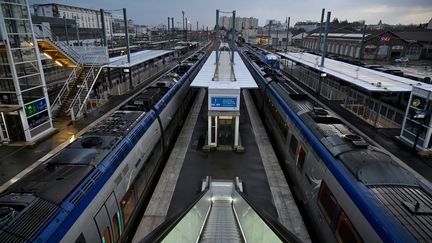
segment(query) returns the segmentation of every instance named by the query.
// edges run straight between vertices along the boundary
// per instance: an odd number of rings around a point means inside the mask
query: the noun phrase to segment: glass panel
[[[306,153],[302,147],[300,146],[298,150],[297,163],[298,168],[301,170],[302,170],[305,160],[306,156]]]
[[[12,78],[12,75],[11,70],[9,65],[0,65],[0,78]]]
[[[126,225],[131,216],[136,203],[135,197],[133,192],[134,192],[133,190],[129,190],[124,197],[121,202],[121,207],[123,214],[124,224]]]
[[[43,88],[41,87],[39,88],[32,89],[24,92],[22,92],[22,96],[24,103],[28,103],[30,102],[41,98],[44,97]]]
[[[25,18],[25,19],[29,18],[27,8],[26,6],[9,4],[2,4],[2,9],[4,18]],[[23,1],[19,1],[20,3],[23,2],[24,5],[26,3]]]
[[[342,212],[337,225],[336,232],[336,237],[339,243],[358,243],[363,242],[359,235],[354,228],[351,222],[344,212]]]
[[[6,28],[8,33],[30,33],[32,32],[29,20],[18,20],[6,19],[5,22]]]
[[[296,152],[297,148],[298,142],[295,136],[293,135],[292,134],[290,143],[289,147],[289,150],[291,154],[292,155],[294,156]]]
[[[16,69],[17,76],[20,77],[39,73],[39,70],[37,61],[29,63],[25,63],[17,64],[15,65]]]
[[[19,78],[19,82],[21,90],[26,90],[31,88],[34,87],[42,85],[42,81],[41,80],[40,75],[35,75],[31,76]]]
[[[33,47],[33,42],[32,35],[30,34],[10,34],[9,36],[9,40],[11,48],[26,48]]]
[[[112,222],[114,234],[115,243],[116,242],[119,240],[120,236],[119,219],[117,213],[113,216]]]
[[[17,97],[15,93],[0,93],[0,104],[7,104],[9,105],[14,104],[18,104],[18,102]]]
[[[28,121],[29,128],[32,129],[48,121],[49,119],[48,111],[44,111],[44,112],[38,114],[31,117],[27,119]]]
[[[0,91],[15,91],[15,89],[13,79],[0,79]]]
[[[318,198],[318,202],[320,208],[325,217],[326,221],[330,224],[332,219],[333,219],[335,212],[336,214],[337,204],[336,200],[333,196],[331,192],[325,182],[323,181],[321,185],[321,186]]]
[[[111,243],[111,239],[109,226],[108,228],[107,226],[104,232],[104,235],[102,237],[102,243]]]
[[[36,53],[34,48],[29,48],[27,49],[18,49],[12,50],[12,54],[14,59],[14,62],[19,62],[32,61],[37,60]]]

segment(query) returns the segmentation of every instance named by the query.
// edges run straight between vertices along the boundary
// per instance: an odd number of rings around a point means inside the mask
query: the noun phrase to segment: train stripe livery
[[[387,154],[369,143],[350,129],[333,113],[324,109],[279,72],[263,62],[263,51],[250,46],[242,48],[242,55],[254,77],[258,80],[260,89],[252,92],[254,98],[280,156],[284,161],[289,175],[294,184],[294,190],[298,198],[302,201],[316,231],[323,242],[432,242],[432,204],[431,189],[398,164]]]
[[[151,183],[162,163],[162,157],[167,154],[166,148],[172,144],[175,135],[178,131],[194,96],[189,87],[191,81],[207,57],[208,45],[174,68],[128,101],[120,108],[32,171],[0,195],[0,242],[115,242],[126,239],[135,215],[148,192]]]

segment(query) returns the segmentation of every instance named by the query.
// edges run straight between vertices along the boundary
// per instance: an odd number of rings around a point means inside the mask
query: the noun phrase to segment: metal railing
[[[105,65],[102,66],[98,64],[98,60],[88,68],[87,74],[80,86],[75,96],[66,112],[70,114],[72,120],[79,118],[81,113],[85,108],[91,92],[99,76]]]
[[[60,50],[64,54],[72,59],[77,65],[77,66],[83,61],[82,56],[78,53],[70,46],[66,43],[62,41],[60,41],[60,38],[56,35],[52,33],[50,29],[46,26],[42,24],[33,24],[33,28],[34,32],[36,38],[41,39],[47,40],[49,41]]]
[[[83,67],[84,66],[80,65],[73,69],[73,70],[68,77],[59,93],[51,105],[51,112],[53,112],[57,110],[62,104],[64,100],[63,99],[64,97],[71,88],[71,84],[73,85],[76,79],[78,78],[79,72]]]

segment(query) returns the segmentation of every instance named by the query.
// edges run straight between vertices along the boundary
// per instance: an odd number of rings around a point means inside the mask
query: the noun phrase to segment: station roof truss
[[[355,65],[350,64],[340,61],[334,60],[329,58],[325,58],[324,66],[320,67],[321,56],[301,52],[297,53],[291,52],[286,53],[281,52],[277,53],[283,57],[311,68],[317,71],[328,74],[356,86],[371,92],[381,92],[385,93],[396,92],[411,92],[413,87],[420,87],[427,90],[432,90],[432,85],[394,75]]]

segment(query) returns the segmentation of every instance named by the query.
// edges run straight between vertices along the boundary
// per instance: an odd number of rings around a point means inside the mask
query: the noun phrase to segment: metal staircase
[[[34,31],[38,46],[40,51],[47,57],[55,61],[59,65],[73,68],[79,66],[83,60],[80,54],[73,49],[73,48],[63,41],[60,41],[59,37],[52,33],[48,27],[42,24],[37,24],[39,25],[34,25]]]
[[[39,25],[34,25],[34,30],[39,48],[43,54],[60,65],[66,67],[74,68],[54,101],[51,105],[51,111],[54,117],[69,117],[73,120],[80,118],[86,110],[86,104],[89,99],[91,91],[97,79],[105,64],[109,61],[107,47],[72,47],[62,41],[54,34],[50,30],[45,24]]]
[[[104,67],[97,64],[92,65],[92,66],[84,68],[86,76],[79,79],[83,81],[79,84],[81,85],[76,85],[76,92],[71,94],[75,94],[68,107],[65,111],[68,116],[69,114],[72,120],[76,120],[82,117],[87,111],[87,103],[89,100],[91,92],[100,74]]]

